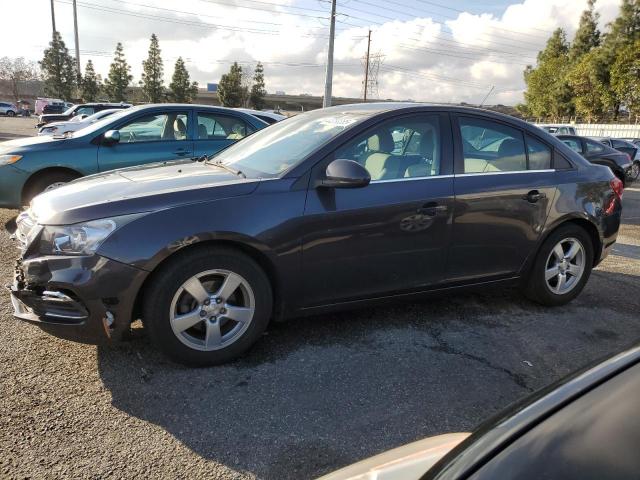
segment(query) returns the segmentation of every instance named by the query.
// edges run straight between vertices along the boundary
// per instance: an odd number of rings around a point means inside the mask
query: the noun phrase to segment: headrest
[[[524,155],[524,147],[522,142],[516,139],[509,138],[503,141],[499,147],[498,154],[502,156],[513,156],[521,154]]]
[[[394,142],[391,133],[385,130],[382,130],[368,138],[367,142],[368,150],[371,152],[380,152],[389,153],[394,150]]]
[[[173,125],[174,129],[174,131],[184,135],[186,135],[186,128],[185,124],[182,119],[178,118],[176,118]]]

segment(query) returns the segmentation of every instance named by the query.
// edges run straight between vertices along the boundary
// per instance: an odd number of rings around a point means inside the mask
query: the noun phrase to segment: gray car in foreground
[[[141,318],[154,344],[174,359],[192,365],[212,365],[236,358],[258,340],[271,320],[391,301],[409,301],[420,296],[476,285],[519,286],[529,298],[548,306],[564,305],[581,293],[593,267],[606,256],[616,239],[620,221],[622,184],[607,167],[593,165],[552,135],[511,117],[477,109],[386,103],[344,106],[308,112],[270,126],[212,156],[129,168],[90,176],[37,196],[17,221],[22,253],[10,292],[16,316],[58,335],[93,341],[116,339],[128,330],[133,319]]]

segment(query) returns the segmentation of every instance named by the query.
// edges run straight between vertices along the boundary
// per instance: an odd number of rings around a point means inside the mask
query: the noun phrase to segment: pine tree
[[[611,85],[613,90],[620,102],[628,108],[630,113],[636,116],[640,116],[640,38],[635,43],[631,43],[622,49],[611,69]]]
[[[588,7],[581,15],[579,26],[570,49],[569,55],[571,60],[575,61],[600,44],[600,32],[597,23],[600,15],[594,10],[596,0],[588,0]]]
[[[622,0],[618,17],[609,25],[610,30],[605,36],[603,44],[603,52],[604,60],[607,65],[611,66],[618,62],[618,58],[628,45],[633,45],[640,37],[640,0]],[[607,93],[611,101],[614,112],[614,118],[616,120],[623,100],[619,96],[613,85],[609,70],[607,74],[606,89]]]
[[[607,99],[605,82],[606,78],[604,71],[606,70],[601,53],[600,48],[593,48],[581,57],[572,67],[568,77],[568,81],[573,91],[576,113],[586,118],[589,122],[596,121],[605,113],[607,106]]]
[[[557,120],[564,116],[570,116],[573,112],[572,93],[567,80],[567,75],[569,71],[569,63],[568,58],[569,46],[566,40],[566,33],[561,29],[556,29],[548,41],[545,49],[540,52],[537,57],[538,62],[536,67],[529,66],[525,69],[524,76],[527,87],[525,98],[528,110],[536,117],[550,117]]]
[[[96,101],[99,93],[101,80],[99,75],[96,74],[94,68],[92,61],[88,60],[85,68],[85,72],[84,76],[82,80],[82,97],[85,102],[92,102]]]
[[[222,75],[218,88],[218,96],[222,105],[228,107],[238,107],[242,106],[242,102],[245,94],[242,84],[242,68],[236,61],[230,68],[229,73]]]
[[[172,81],[169,86],[169,97],[172,102],[183,103],[191,103],[195,98],[198,92],[198,82],[190,82],[190,77],[182,57],[179,57],[176,62],[172,79]]]
[[[75,63],[59,33],[55,31],[52,40],[49,44],[49,48],[45,49],[43,60],[39,62],[43,77],[45,94],[67,100],[71,99],[76,85],[76,74]]]
[[[140,82],[145,100],[151,103],[157,103],[162,102],[164,95],[163,64],[157,36],[153,33],[150,40],[150,45],[147,60],[142,62],[143,69],[142,78]]]
[[[253,79],[253,84],[250,91],[250,103],[253,108],[257,110],[261,110],[265,105],[265,97],[267,93],[265,88],[264,75],[264,69],[262,64],[258,62],[255,69]]]
[[[133,78],[130,72],[130,67],[127,63],[124,55],[122,43],[118,42],[114,55],[114,59],[110,67],[108,77],[104,83],[104,90],[111,101],[118,102],[122,102],[126,100],[127,88]]]

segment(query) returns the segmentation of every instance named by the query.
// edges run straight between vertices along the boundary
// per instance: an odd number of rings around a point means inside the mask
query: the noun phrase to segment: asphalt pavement
[[[531,303],[512,290],[491,290],[479,293],[457,293],[420,302],[293,320],[271,326],[256,346],[242,359],[225,366],[192,370],[171,363],[151,348],[139,324],[131,340],[114,348],[75,344],[52,337],[33,326],[13,320],[8,294],[0,294],[0,478],[229,478],[294,479],[311,478],[374,454],[429,435],[470,430],[507,405],[593,361],[635,344],[640,340],[640,187],[625,191],[624,224],[613,255],[595,270],[583,294],[566,307],[544,308]],[[0,234],[0,280],[8,284],[16,251],[3,228]],[[0,209],[0,226],[16,213]]]

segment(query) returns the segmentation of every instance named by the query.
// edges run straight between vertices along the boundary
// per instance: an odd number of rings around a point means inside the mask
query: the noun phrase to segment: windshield
[[[92,134],[97,131],[113,122],[114,122],[128,114],[136,111],[135,107],[131,107],[114,113],[92,123],[88,126],[78,131],[73,133],[73,136],[83,136],[88,134]]]
[[[231,146],[216,155],[214,161],[232,167],[245,173],[249,176],[270,177],[276,177],[298,164],[307,156],[328,141],[360,120],[370,115],[370,113],[356,112],[340,112],[320,110],[310,112],[293,117],[264,129]]]

